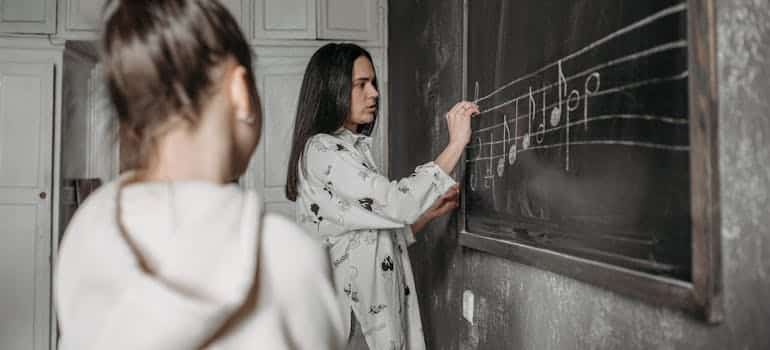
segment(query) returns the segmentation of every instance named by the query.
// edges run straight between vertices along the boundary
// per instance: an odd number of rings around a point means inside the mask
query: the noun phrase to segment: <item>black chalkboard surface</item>
[[[686,0],[521,0],[466,0],[466,61],[464,69],[466,98],[479,104],[482,113],[474,119],[472,139],[465,158],[462,228],[467,235],[508,242],[537,251],[546,251],[630,272],[693,284],[693,187],[693,163],[702,157],[691,158],[694,150],[691,135],[698,120],[692,118],[692,51],[695,46],[688,36],[692,9]],[[537,258],[518,258],[538,266]]]

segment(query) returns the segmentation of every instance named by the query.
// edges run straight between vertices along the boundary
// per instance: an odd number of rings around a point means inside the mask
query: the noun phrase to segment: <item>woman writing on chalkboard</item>
[[[356,349],[364,348],[364,337],[369,349],[424,349],[425,345],[410,263],[406,247],[415,240],[413,235],[431,220],[457,207],[458,187],[450,176],[470,138],[470,117],[479,111],[477,106],[469,102],[459,102],[446,115],[450,143],[433,161],[418,166],[410,177],[391,182],[376,169],[370,150],[371,141],[368,135],[373,128],[378,108],[377,81],[370,54],[360,47],[350,44],[327,44],[314,54],[307,67],[300,93],[287,176],[286,196],[297,204],[299,222],[322,239],[329,250],[339,300],[347,328],[351,330],[349,348]]]
[[[343,346],[343,329],[326,253],[294,223],[277,215],[263,213],[257,194],[230,183],[242,174],[259,140],[261,121],[259,100],[253,78],[251,50],[236,21],[217,0],[124,0],[111,3],[113,10],[105,25],[102,58],[111,99],[123,131],[130,133],[139,143],[139,166],[91,195],[73,218],[64,237],[56,267],[55,298],[62,333],[60,349],[338,349]]]

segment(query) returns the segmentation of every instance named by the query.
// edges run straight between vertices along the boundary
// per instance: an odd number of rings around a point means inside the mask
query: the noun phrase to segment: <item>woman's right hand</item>
[[[447,124],[449,132],[449,144],[434,161],[445,173],[450,174],[457,164],[471,138],[472,131],[471,128],[471,117],[476,114],[480,113],[478,106],[472,102],[466,101],[462,101],[458,103],[446,114]]]
[[[446,114],[447,124],[449,132],[449,144],[463,148],[470,142],[471,134],[471,123],[470,125],[471,116],[480,112],[477,105],[468,101],[460,101]]]

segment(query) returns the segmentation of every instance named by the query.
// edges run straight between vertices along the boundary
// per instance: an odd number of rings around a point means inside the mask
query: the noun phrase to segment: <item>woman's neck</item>
[[[207,136],[205,132],[195,132],[189,128],[176,128],[163,136],[159,143],[154,157],[147,168],[140,176],[141,180],[146,181],[205,181],[217,183],[225,183],[231,180],[228,175],[232,172],[231,166],[232,160],[230,154],[229,146],[220,142],[211,142],[213,134]]]
[[[350,131],[355,134],[358,133],[358,129],[359,125],[355,123],[347,121],[343,124],[343,128],[344,128]]]

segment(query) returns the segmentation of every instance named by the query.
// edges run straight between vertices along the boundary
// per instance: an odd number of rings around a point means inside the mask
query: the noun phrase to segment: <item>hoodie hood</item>
[[[117,220],[123,232],[141,263],[154,275],[169,286],[193,298],[222,307],[227,311],[239,307],[245,300],[255,281],[258,258],[258,247],[262,209],[256,194],[242,189],[234,184],[222,185],[205,182],[169,182],[130,183],[118,190]]]

